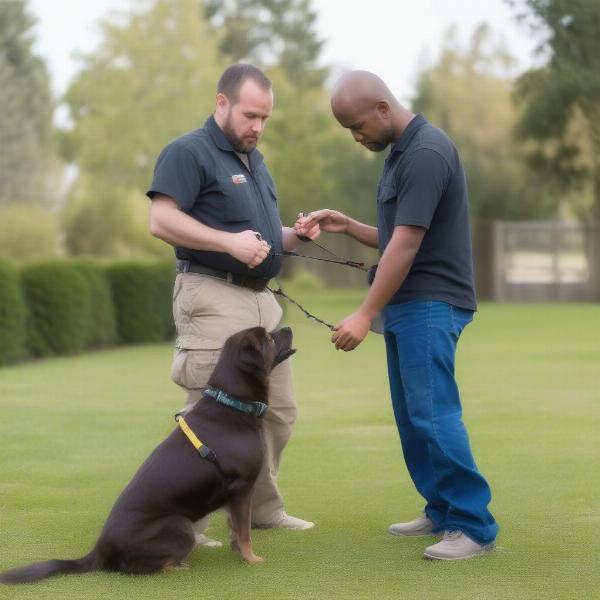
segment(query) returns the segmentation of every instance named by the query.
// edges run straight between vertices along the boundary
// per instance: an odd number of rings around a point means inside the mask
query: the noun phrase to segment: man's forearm
[[[363,223],[348,217],[346,232],[346,234],[352,237],[361,243],[370,247],[377,248],[378,246],[378,233],[377,228]]]
[[[411,227],[397,228],[379,262],[375,278],[365,299],[359,309],[368,319],[372,320],[386,305],[405,280],[419,249],[425,230]]]
[[[225,232],[208,227],[180,210],[174,200],[166,197],[158,197],[152,201],[150,216],[150,231],[152,235],[174,246],[179,246],[196,250],[205,250],[221,252],[229,252],[227,243],[229,234]]]
[[[288,252],[293,251],[297,248],[300,243],[300,241],[293,228],[283,226],[282,229],[282,239],[283,249]]]

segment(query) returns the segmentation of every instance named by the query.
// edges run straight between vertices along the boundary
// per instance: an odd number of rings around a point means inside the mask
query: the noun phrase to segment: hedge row
[[[123,344],[156,342],[172,338],[174,334],[171,306],[172,287],[175,274],[172,261],[150,262],[133,261],[108,263],[89,258],[45,261],[27,265],[19,271],[9,263],[0,261],[0,366],[28,358],[74,354],[85,350]]]

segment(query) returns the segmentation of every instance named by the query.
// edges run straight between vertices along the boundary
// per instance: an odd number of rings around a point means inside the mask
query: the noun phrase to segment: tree
[[[512,59],[505,51],[501,42],[496,42],[488,26],[482,25],[473,34],[469,48],[463,49],[455,41],[452,30],[448,34],[446,44],[438,63],[421,73],[412,110],[423,112],[430,121],[446,130],[458,147],[466,168],[472,215],[480,219],[515,219],[547,217],[555,214],[558,199],[556,194],[531,174],[524,164],[524,147],[514,139],[512,132],[518,117],[512,98],[512,80],[506,75]]]
[[[80,170],[80,180],[74,191],[66,213],[67,239],[70,250],[76,253],[108,254],[161,253],[168,249],[164,243],[149,239],[146,221],[148,206],[142,195],[151,181],[153,166],[160,150],[175,137],[200,126],[213,109],[216,84],[223,66],[217,47],[217,41],[203,18],[201,7],[197,0],[155,0],[146,10],[102,23],[103,41],[94,53],[84,57],[82,70],[67,92],[66,99],[73,123],[65,144]],[[137,205],[131,202],[132,197],[138,197]]]
[[[316,12],[311,9],[310,0],[205,0],[206,17],[221,34],[220,50],[223,55],[235,61],[249,61],[266,68],[274,66],[280,67],[289,80],[300,89],[320,87],[323,83],[327,74],[327,69],[318,67],[316,63],[322,47],[323,42],[318,39],[315,32]]]
[[[521,7],[520,19],[529,23],[534,33],[540,37],[538,53],[548,59],[544,65],[526,72],[517,82],[517,96],[524,107],[518,126],[518,132],[523,139],[533,139],[543,144],[531,157],[531,164],[547,177],[551,177],[565,189],[583,185],[587,182],[591,187],[593,199],[591,214],[594,220],[600,224],[600,4],[595,0],[513,0],[509,4]]]
[[[525,106],[518,130],[523,139],[532,139],[542,143],[541,149],[532,154],[531,164],[548,178],[559,183],[563,189],[588,189],[592,198],[587,220],[594,222],[595,230],[591,230],[591,263],[589,269],[594,296],[600,300],[600,4],[595,0],[523,0],[517,4],[527,11],[520,18],[529,21],[533,30],[541,37],[539,52],[547,57],[547,63],[522,75],[518,82],[517,94]]]
[[[34,54],[32,26],[36,23],[26,10],[25,0],[0,0],[0,107],[0,136],[2,140],[0,147],[0,204],[35,200],[39,196],[44,197],[48,190],[44,183],[51,166],[50,162],[53,105],[47,68],[42,59]]]

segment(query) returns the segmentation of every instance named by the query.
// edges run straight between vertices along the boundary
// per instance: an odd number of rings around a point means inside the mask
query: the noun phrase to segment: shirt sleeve
[[[450,174],[450,169],[444,158],[436,151],[426,148],[420,148],[410,158],[410,163],[403,172],[398,182],[397,204],[394,225],[408,225],[429,228],[432,220],[449,178]]]
[[[183,211],[190,211],[204,183],[200,164],[191,151],[182,144],[175,142],[166,147],[158,157],[154,172],[152,184],[146,194],[151,200],[157,193],[172,197]]]

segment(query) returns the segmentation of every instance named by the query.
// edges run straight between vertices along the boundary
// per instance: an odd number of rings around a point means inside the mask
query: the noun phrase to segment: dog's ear
[[[252,332],[245,335],[239,347],[237,365],[242,371],[249,373],[262,373],[266,371],[265,353],[264,344],[264,336],[259,336]]]

